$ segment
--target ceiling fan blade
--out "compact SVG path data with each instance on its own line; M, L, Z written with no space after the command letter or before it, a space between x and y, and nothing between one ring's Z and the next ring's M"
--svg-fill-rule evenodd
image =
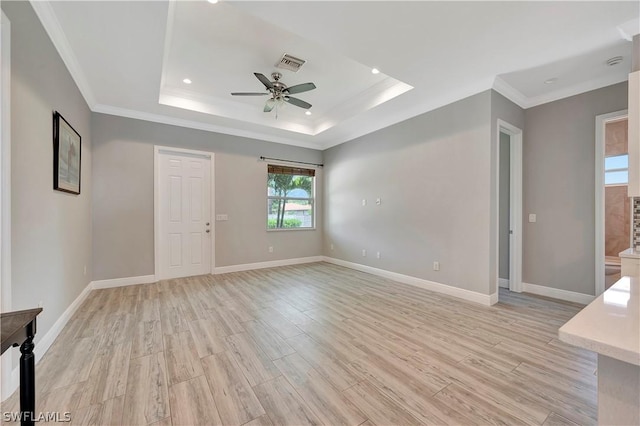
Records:
M274 87L272 83L267 77L260 73L254 73L254 74L264 85L267 89L273 89L273 87Z
M304 92L312 90L316 88L315 84L311 82L307 83L305 83L292 86L285 89L285 93L286 92L290 94L295 94Z
M266 112L271 112L273 109L275 105L275 103L274 99L268 99L265 104L263 111Z
M230 94L234 96L258 96L269 95L269 93L250 92L234 92Z
M293 105L306 109L308 109L312 107L312 105L300 99L288 96L285 96L284 99L287 102Z

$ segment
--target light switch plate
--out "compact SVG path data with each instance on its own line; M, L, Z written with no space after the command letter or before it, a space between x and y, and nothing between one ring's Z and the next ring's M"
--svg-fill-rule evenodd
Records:
M530 215L529 213L529 222L531 223L535 223L537 219L536 214L531 213Z
M216 217L216 221L227 221L228 219L228 215L226 214L217 214Z

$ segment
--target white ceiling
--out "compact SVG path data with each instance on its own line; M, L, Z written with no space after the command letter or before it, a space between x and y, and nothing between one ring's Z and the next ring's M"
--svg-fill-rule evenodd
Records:
M160 103L290 131L310 135L315 135L412 88L382 73L374 75L368 67L256 17L228 3L221 3L214 6L205 1L170 3L168 23L169 30L164 49L163 77L160 92ZM311 81L320 89L294 95L313 104L312 116L306 116L304 109L287 105L279 109L277 120L274 113L266 114L262 110L266 97L232 97L229 92L265 92L264 87L252 73L259 72L269 77L272 71L276 71L274 65L285 52L304 59L308 62L296 73L287 70L276 69L284 75L281 81L290 86ZM185 86L183 78L188 78L194 82Z
M33 6L89 104L94 111L320 149L336 145L492 87L525 108L625 80L630 68L631 42L622 39L618 26L637 33L639 2L513 2L279 1L222 1L215 5L203 1L33 1ZM265 97L232 97L229 92L260 92L264 88L252 73L259 72L269 76L284 52L308 60L298 73L282 70L283 80L289 86L313 80L318 89L295 96L314 104L309 117L303 110L289 104L279 110L277 121L274 113L262 113ZM613 68L605 64L607 58L623 55L624 61ZM370 67L378 67L383 73L371 75ZM194 81L190 86L182 83L184 77ZM549 78L558 78L554 84L543 84Z

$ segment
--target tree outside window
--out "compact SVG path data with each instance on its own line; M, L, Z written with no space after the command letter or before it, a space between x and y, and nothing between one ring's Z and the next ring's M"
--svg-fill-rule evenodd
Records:
M267 229L281 229L314 228L314 198L315 170L272 165L268 165L267 192L268 199L267 214Z

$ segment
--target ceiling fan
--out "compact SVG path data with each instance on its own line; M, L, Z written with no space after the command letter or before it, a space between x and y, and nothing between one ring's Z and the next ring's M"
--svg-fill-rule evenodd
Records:
M279 81L282 76L279 72L275 72L271 74L273 81L271 81L264 75L260 73L253 73L256 77L265 87L268 92L234 92L230 95L237 96L261 96L270 95L271 97L266 102L263 111L270 112L276 107L276 119L277 117L277 107L283 105L285 102L308 110L312 105L300 99L290 96L290 95L304 92L312 90L316 88L315 84L311 82L296 85L288 87L283 83Z

